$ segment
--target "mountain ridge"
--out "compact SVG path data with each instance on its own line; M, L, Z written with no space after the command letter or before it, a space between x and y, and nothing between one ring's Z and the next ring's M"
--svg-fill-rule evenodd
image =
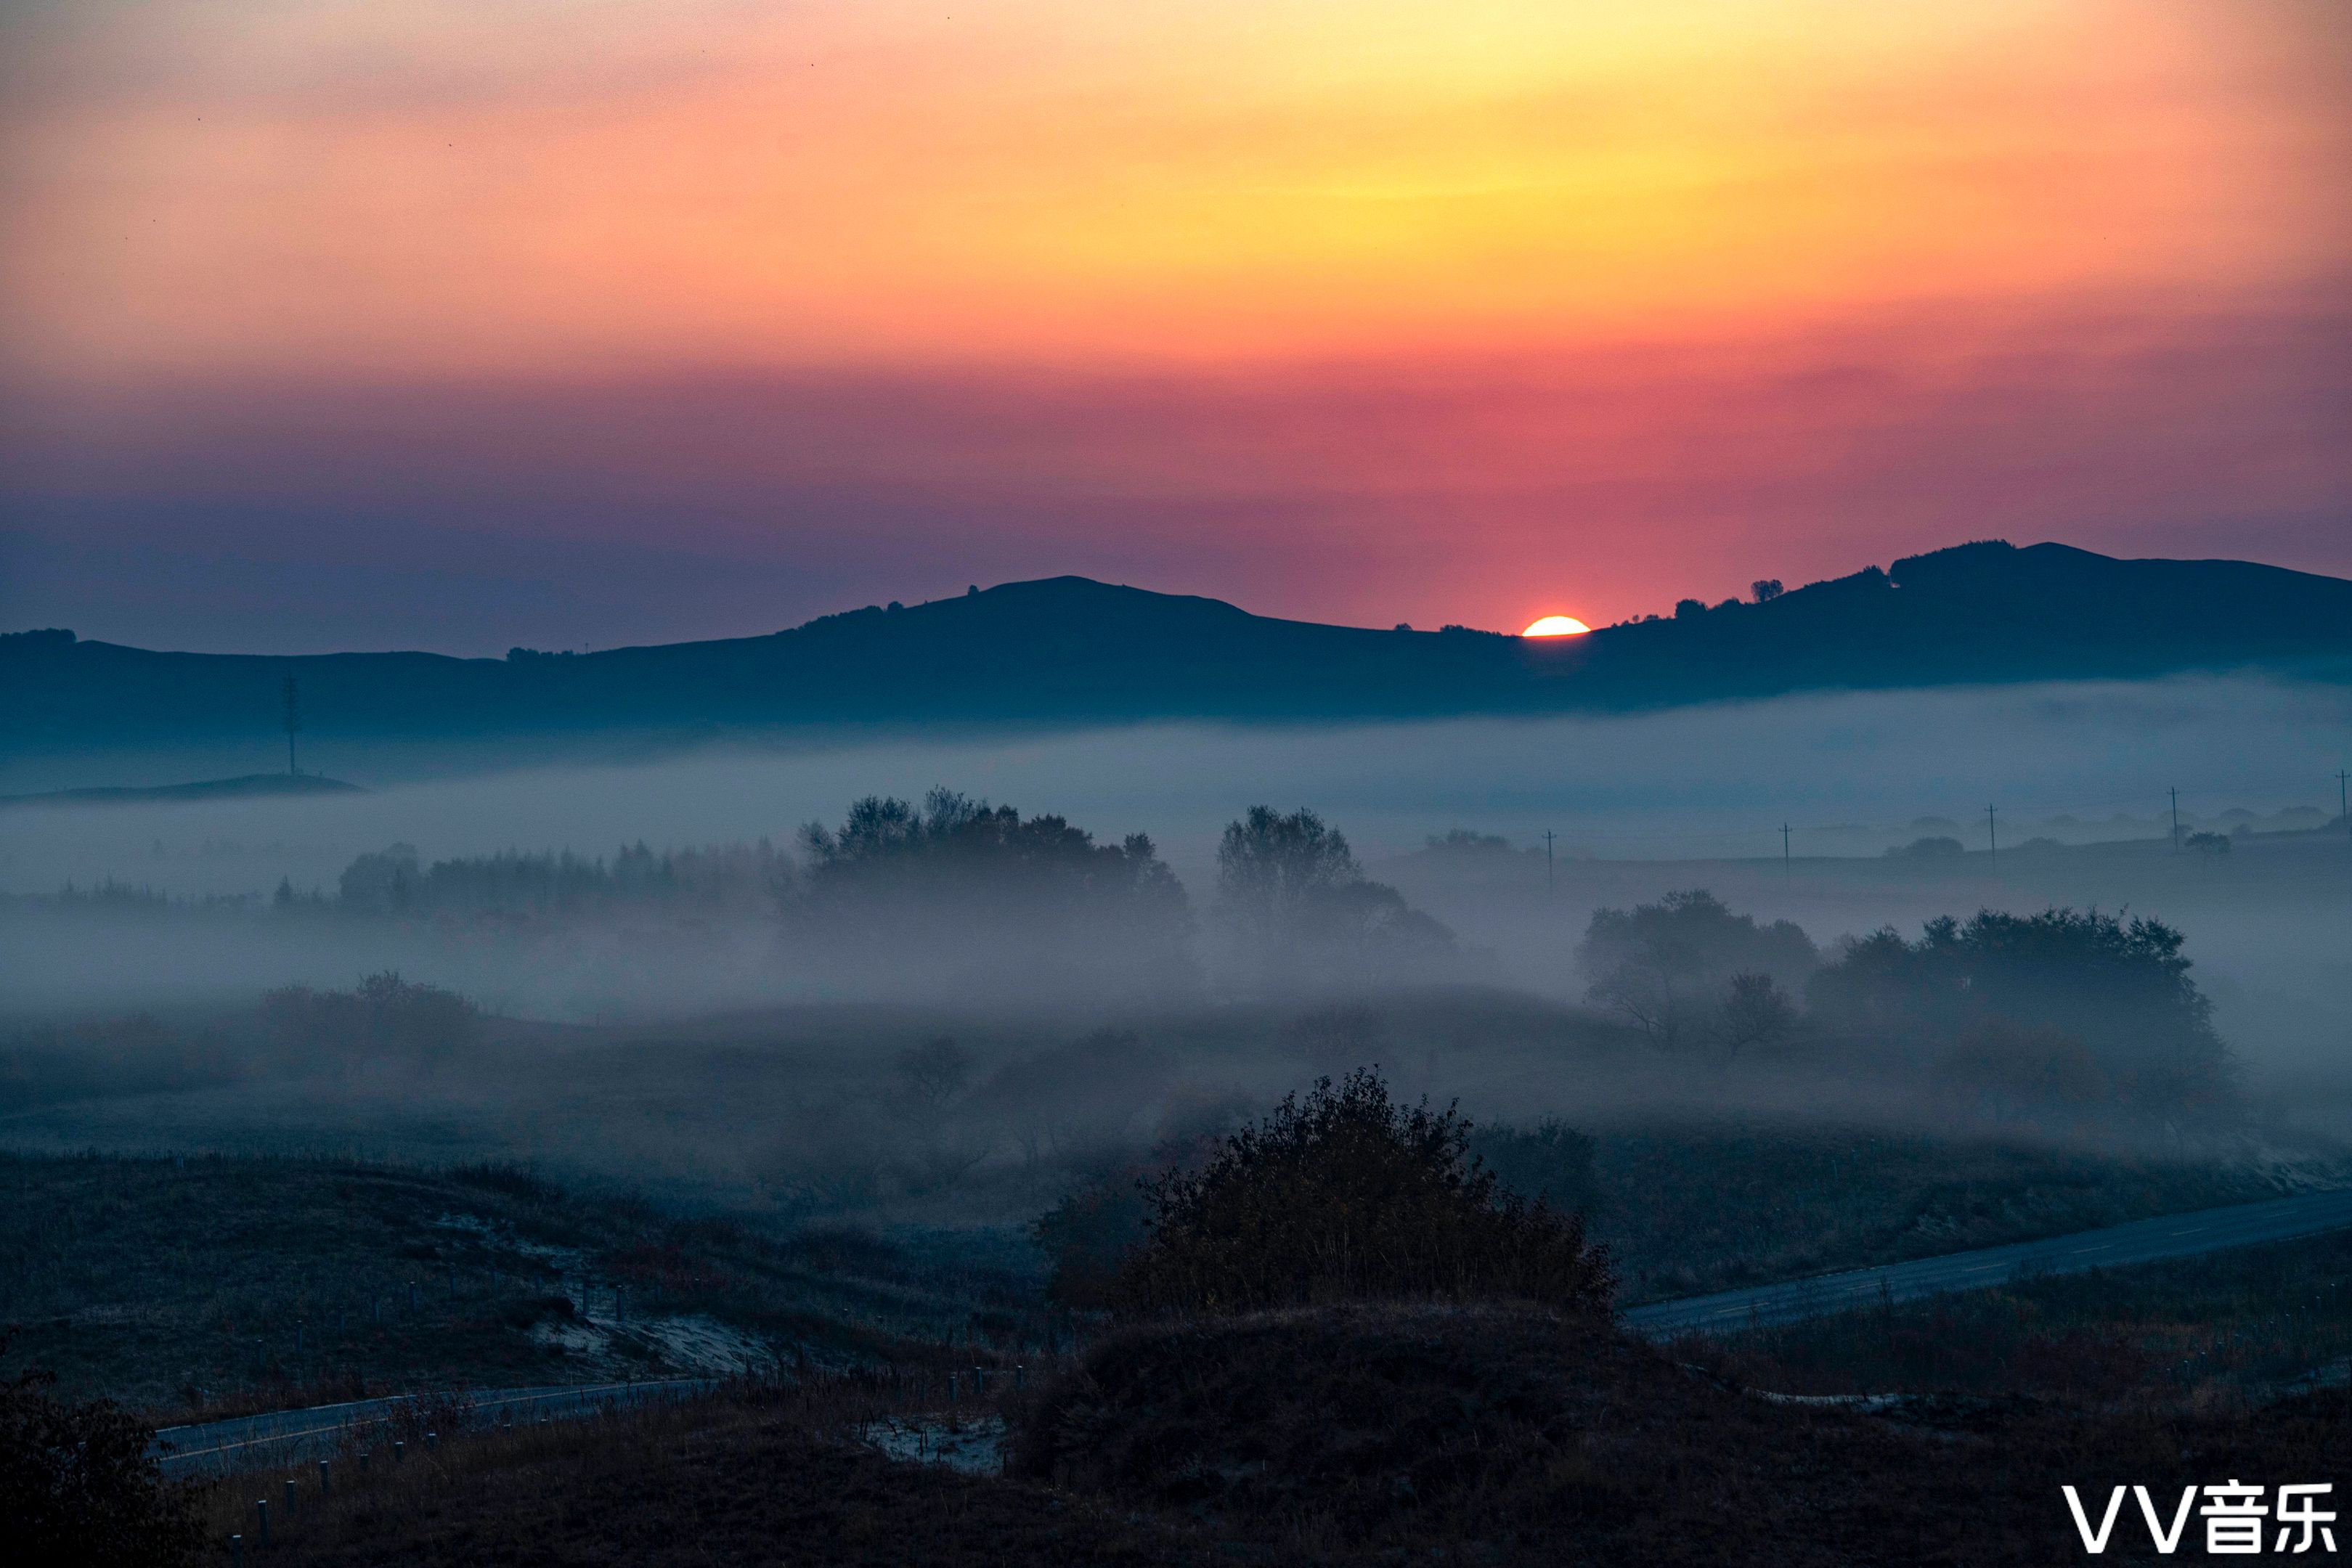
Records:
M1063 576L1014 582L921 604L842 611L772 634L561 653L516 649L500 660L403 652L277 655L168 653L79 639L58 630L0 634L0 754L120 745L169 745L273 732L283 678L299 680L308 723L323 736L415 739L625 729L706 734L839 725L1361 720L1657 708L1801 692L2150 676L2200 670L2265 668L2352 680L2352 581L2237 560L2117 559L2066 546L1987 540L1910 557L1777 595L1605 626L1583 637L1538 640L1468 630L1382 631L1255 615L1225 601Z

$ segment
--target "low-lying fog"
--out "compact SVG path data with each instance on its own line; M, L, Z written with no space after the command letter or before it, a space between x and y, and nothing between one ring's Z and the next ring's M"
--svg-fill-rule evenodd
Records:
M505 772L415 780L426 754L341 744L321 715L305 766L371 788L365 795L103 808L13 807L0 812L0 1013L40 1024L155 1009L248 1009L275 987L348 990L364 975L393 969L508 1019L638 1025L786 1003L887 1001L1059 1019L1040 1038L1139 996L1162 1010L1268 993L1272 966L1219 910L1219 833L1251 805L1317 810L1385 891L1346 915L1387 945L1350 971L1283 977L1301 994L1372 996L1396 981L1498 987L1581 1007L1594 976L1577 956L1595 912L1706 886L1739 915L1795 922L1827 959L1841 937L1989 909L2128 908L2176 925L2252 1089L2350 1103L2352 848L2323 829L2352 733L2352 689L2204 677L2150 683L1812 696L1658 715L1312 728L1160 726L1070 734L710 750L656 762L535 768L524 746ZM1085 908L1034 890L966 930L967 911L914 896L832 894L796 831L812 821L839 830L853 800L877 794L919 801L939 785L1091 832ZM436 862L568 851L593 863L600 894L502 904L514 872L483 861L413 903ZM171 781L171 760L148 758L137 777L92 774L83 785ZM266 767L263 744L246 766L188 758L181 779ZM2199 843L2176 853L2168 789ZM1441 962L1421 935L1423 915L1452 932ZM1136 882L1116 908L1098 898L1101 878ZM659 881L665 903L607 896ZM2000 856L1987 856L1987 804L1997 807Z

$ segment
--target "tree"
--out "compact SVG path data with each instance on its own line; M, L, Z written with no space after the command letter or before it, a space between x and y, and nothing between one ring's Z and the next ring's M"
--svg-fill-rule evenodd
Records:
M1243 819L1228 823L1220 843L1218 915L1244 964L1257 969L1264 979L1296 984L1357 978L1374 967L1393 975L1450 956L1454 935L1438 921L1411 907L1396 888L1367 879L1342 833L1304 807L1285 816L1265 806L1252 806Z
M1586 998L1623 1016L1660 1051L1672 1051L1701 1043L1731 1022L1755 1022L1754 998L1738 1014L1726 1014L1734 976L1752 972L1781 985L1802 983L1818 962L1816 950L1801 927L1784 920L1762 927L1750 916L1734 915L1708 891L1696 889L1666 894L1656 903L1596 910L1578 950L1579 964L1590 979Z
M974 1098L1011 1132L1033 1176L1046 1159L1071 1160L1117 1142L1141 1109L1167 1089L1172 1067L1166 1052L1146 1047L1133 1030L1104 1028L1070 1043L1004 1065L992 1074Z
M1244 819L1227 824L1218 852L1220 906L1228 918L1249 923L1270 934L1296 925L1302 912L1334 890L1363 882L1363 873L1344 835L1307 808L1284 816L1263 805L1249 808Z
M1768 602L1781 596L1785 591L1780 579L1756 580L1751 585L1751 593L1755 601L1759 603Z
M1769 973L1745 970L1731 977L1718 1009L1717 1042L1727 1062L1747 1047L1769 1047L1785 1040L1794 1030L1798 1019L1796 1005Z
M1322 1079L1303 1101L1289 1095L1264 1121L1229 1134L1205 1167L1170 1170L1147 1186L1150 1240L1126 1259L1109 1294L1125 1312L1234 1312L1320 1301L1375 1298L1529 1300L1582 1313L1606 1313L1614 1282L1607 1253L1587 1242L1579 1218L1500 1191L1496 1176L1467 1154L1472 1125L1455 1112L1395 1105L1378 1073L1359 1070L1337 1087Z
M991 1140L972 1134L970 1127L950 1137L949 1124L967 1095L971 1059L951 1038L940 1037L901 1051L893 1061L893 1087L887 1102L890 1110L914 1131L919 1144L919 1184L937 1187L951 1184L988 1155Z
M1707 607L1703 601L1693 598L1685 598L1678 601L1675 605L1674 614L1675 620L1687 620L1699 618L1706 614Z
M936 1136L954 1103L962 1096L968 1084L971 1057L952 1038L940 1037L898 1051L893 1064L892 1108L927 1138Z

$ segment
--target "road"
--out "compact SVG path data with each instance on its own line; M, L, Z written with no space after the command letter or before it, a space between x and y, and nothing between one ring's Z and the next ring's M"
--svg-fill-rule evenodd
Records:
M2021 1276L2069 1272L2155 1261L2352 1228L2352 1190L2337 1190L2181 1214L2059 1237L1640 1306L1621 1314L1627 1328L1650 1338L1760 1327L1896 1301L2001 1284Z
M401 1396L163 1428L157 1433L155 1448L163 1475L172 1478L305 1463L339 1455L348 1434L390 1419L420 1396ZM520 1424L584 1417L606 1410L682 1397L716 1386L716 1380L705 1378L618 1384L579 1385L469 1391L446 1396L465 1406L465 1420L471 1425L502 1424L508 1417Z

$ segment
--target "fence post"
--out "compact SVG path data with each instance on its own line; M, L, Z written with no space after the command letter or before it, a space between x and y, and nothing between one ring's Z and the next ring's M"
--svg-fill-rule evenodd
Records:
M284 1515L289 1522L296 1515L298 1504L298 1483L291 1478L288 1478L284 1483Z
M232 1568L243 1568L244 1561L244 1547L242 1533L232 1533L229 1538L229 1542Z
M332 1486L331 1482L331 1461L326 1458L320 1458L318 1463L321 1496L322 1500L331 1496Z
M395 1440L393 1445L393 1455L395 1465L404 1460L405 1453L405 1447L404 1440Z
M268 1504L266 1499L257 1500L255 1506L257 1519L257 1537L259 1544L265 1548L269 1544L270 1539L268 1518Z

